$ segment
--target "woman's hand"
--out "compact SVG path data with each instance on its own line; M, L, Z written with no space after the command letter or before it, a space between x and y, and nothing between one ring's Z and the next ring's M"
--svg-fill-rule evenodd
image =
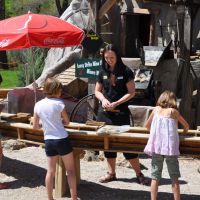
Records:
M112 110L113 110L120 104L116 101L111 103L109 108Z
M111 104L105 97L102 101L102 107L106 109L109 109Z

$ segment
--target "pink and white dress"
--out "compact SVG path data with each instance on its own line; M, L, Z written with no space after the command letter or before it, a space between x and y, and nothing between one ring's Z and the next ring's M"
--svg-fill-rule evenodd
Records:
M161 115L156 111L152 120L149 138L146 146L144 150L145 153L151 156L154 154L165 155L169 156L180 155L179 148L179 141L178 128L178 124L177 120L172 118L169 116L163 116Z

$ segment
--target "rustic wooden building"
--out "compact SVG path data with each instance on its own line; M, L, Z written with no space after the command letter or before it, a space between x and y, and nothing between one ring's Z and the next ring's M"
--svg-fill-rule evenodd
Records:
M155 92L159 93L166 89L174 91L178 96L180 104L179 108L181 112L193 128L200 124L200 86L199 81L200 77L197 72L200 71L200 65L194 70L191 64L191 57L200 47L197 36L200 30L200 26L198 23L198 17L200 14L200 2L197 0L134 0L127 1L123 0L110 0L98 1L90 0L90 4L95 18L95 22L96 26L95 30L102 38L105 44L108 43L113 43L118 47L121 52L121 55L126 58L140 58L142 62L140 68L153 70L153 75L154 83L159 83L158 85L154 85L154 89L157 87ZM153 63L149 64L148 59L154 59ZM149 58L148 56L152 55L155 57Z

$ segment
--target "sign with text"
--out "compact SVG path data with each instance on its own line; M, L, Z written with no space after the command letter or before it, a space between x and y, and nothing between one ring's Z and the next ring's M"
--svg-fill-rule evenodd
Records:
M99 71L101 67L102 63L101 59L96 58L94 59L80 59L75 62L75 76L81 78L92 78L96 79L99 73Z

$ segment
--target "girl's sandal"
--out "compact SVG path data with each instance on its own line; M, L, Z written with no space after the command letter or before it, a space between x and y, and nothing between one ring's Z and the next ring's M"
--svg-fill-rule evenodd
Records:
M108 172L107 173L106 175L101 177L99 180L100 183L105 183L117 180L115 172L114 174L112 174Z
M147 185L145 186L149 185L149 182L144 176L142 172L138 177L137 175L137 182L142 185Z

